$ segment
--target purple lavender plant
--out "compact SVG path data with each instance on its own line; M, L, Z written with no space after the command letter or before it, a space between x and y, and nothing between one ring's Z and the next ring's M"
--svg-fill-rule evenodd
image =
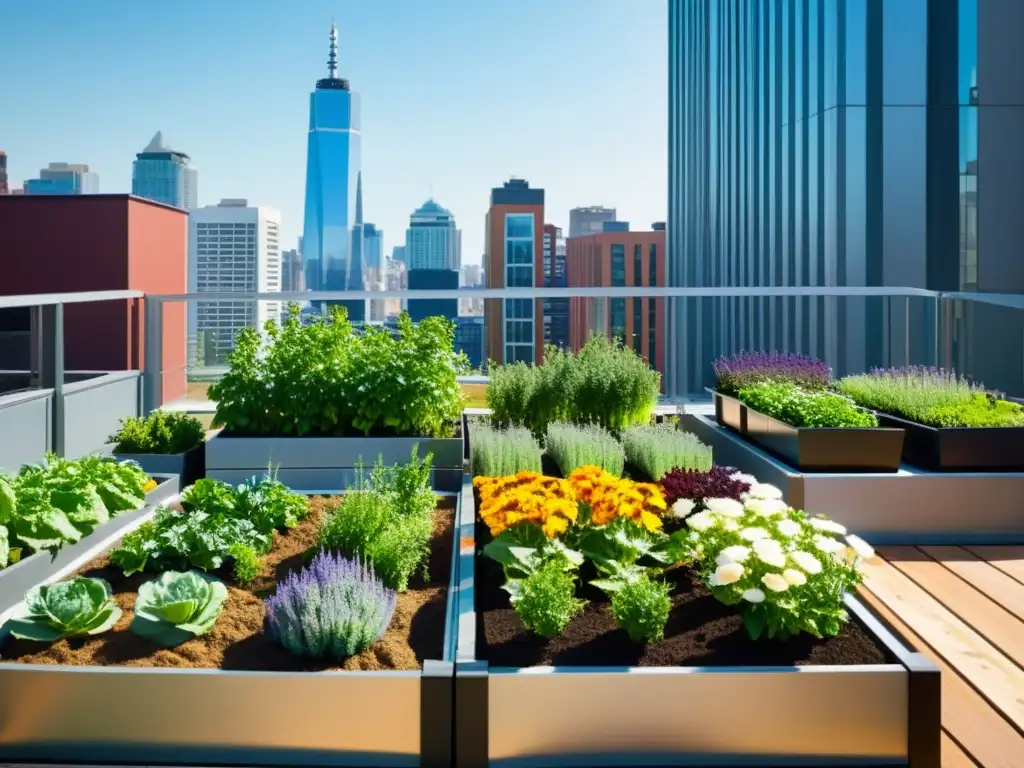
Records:
M332 657L341 660L367 648L384 634L391 620L396 604L396 592L388 588L375 576L372 566L367 567L357 558L351 560L329 552L319 552L307 567L288 576L266 602L265 630L268 637L278 642L294 654L314 658Z
M824 361L808 356L788 353L770 352L741 352L734 355L720 358L714 362L713 367L716 377L716 388L724 394L735 395L744 387L756 381L782 381L791 382L807 389L821 389L829 386L831 375L830 367Z

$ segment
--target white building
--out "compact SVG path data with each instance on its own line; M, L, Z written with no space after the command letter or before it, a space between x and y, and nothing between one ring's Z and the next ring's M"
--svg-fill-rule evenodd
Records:
M280 292L282 283L282 262L280 238L280 211L265 207L250 207L245 199L224 199L217 205L193 209L189 214L189 292ZM267 319L280 320L281 306L279 302L226 301L199 301L190 303L188 317L188 337L190 357L199 367L224 365L238 330L244 327L262 327Z
M431 199L411 214L409 227L406 233L406 242L403 256L408 270L459 270L461 266L461 231L457 229L453 214Z

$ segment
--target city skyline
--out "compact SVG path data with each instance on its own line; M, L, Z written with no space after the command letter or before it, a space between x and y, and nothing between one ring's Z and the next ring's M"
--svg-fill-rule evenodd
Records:
M171 9L111 0L105 20L68 0L53 0L44 8L22 3L4 12L8 39L0 72L19 61L17 76L5 77L5 108L0 116L0 147L8 153L10 187L17 187L48 164L65 158L90 165L111 194L131 190L131 162L148 137L160 129L174 148L189 154L202 179L198 205L216 204L222 198L241 197L282 210L283 242L293 246L302 230L308 95L312 80L323 75L328 26L335 15L339 28L339 71L363 97L365 217L387 232L403 232L410 212L432 195L453 211L463 231L465 262L480 263L489 190L511 176L527 178L548 190L550 220L567 229L569 209L604 202L617 208L621 218L639 222L666 218L665 1L651 0L623 15L618 0L566 0L553 7L541 0L525 0L514 8L454 0L437 12L415 7L397 17L377 4L313 1L286 15L271 11L269 0L212 7L184 0ZM181 18L192 19L188 54L172 77L155 88L144 68L125 67L125 59L146 60L153 44L174 44ZM507 119L505 94L492 83L513 78L535 83L529 109L514 120ZM601 88L617 94L613 121L590 89L579 87L601 69ZM556 48L568 31L579 37L572 57L553 68L541 51ZM32 43L43 30L62 55L56 59ZM74 81L62 76L67 58L77 61ZM68 113L91 115L67 131ZM534 41L526 52L521 44L526 33Z

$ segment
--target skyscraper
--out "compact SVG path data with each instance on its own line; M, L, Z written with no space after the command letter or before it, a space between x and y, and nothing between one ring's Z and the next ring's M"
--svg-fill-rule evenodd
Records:
M603 222L616 221L616 209L607 208L600 206L577 207L570 210L570 218L569 237L577 237L601 233Z
M190 166L190 158L186 153L170 149L159 130L133 163L132 186L132 194L141 197L187 210L195 209L198 204L198 171Z
M405 258L408 270L457 270L461 268L461 231L457 229L453 214L430 198L411 214L409 227L406 232Z
M375 270L378 274L383 274L383 269L384 265L383 260L383 231L377 228L375 224L371 223L364 223L363 228L363 246L365 266L368 271Z
M9 193L7 169L7 154L2 150L0 150L0 195L6 195Z
M97 173L89 171L89 166L84 164L71 164L64 162L49 163L47 168L41 170L39 178L26 180L24 184L25 194L35 195L52 194L58 195L81 194L99 194L99 182Z
M337 26L332 23L331 27L327 77L319 80L310 96L310 107L302 255L306 274L306 287L310 290L365 290L366 280L363 253L360 111L358 94L351 91L349 81L338 76L337 57ZM366 319L366 301L343 302L353 322Z

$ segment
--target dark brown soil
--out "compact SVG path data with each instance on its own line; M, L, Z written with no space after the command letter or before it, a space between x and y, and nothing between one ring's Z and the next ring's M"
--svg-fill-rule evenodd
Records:
M170 649L159 649L129 630L136 593L142 583L153 578L154 574L137 574L127 578L103 556L86 565L77 575L107 579L124 614L112 631L94 638L58 641L45 646L29 641L10 640L2 649L3 660L34 664L59 665L209 668L244 670L420 670L423 660L442 658L446 604L452 552L453 500L441 498L435 514L428 582L414 576L408 591L399 594L393 619L385 635L367 651L348 659L339 667L336 661L302 659L263 636L264 599L273 593L276 583L301 566L313 555L320 523L326 511L336 505L339 497L312 497L309 517L289 532L277 534L271 551L262 558L262 572L253 585L243 588L236 586L228 570L217 574L228 584L229 596L211 632Z
M558 666L715 666L838 665L890 663L891 657L854 618L838 637L820 640L804 635L784 641L763 639L751 642L737 609L718 602L687 567L672 570L665 576L674 586L671 596L673 605L662 642L646 645L631 642L624 630L619 629L611 615L607 598L597 588L582 587L579 595L591 601L560 636L547 640L527 631L508 602L499 565L479 554L476 567L477 657L498 667ZM489 535L484 531L478 531L478 541Z

